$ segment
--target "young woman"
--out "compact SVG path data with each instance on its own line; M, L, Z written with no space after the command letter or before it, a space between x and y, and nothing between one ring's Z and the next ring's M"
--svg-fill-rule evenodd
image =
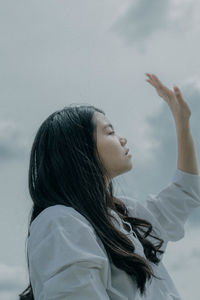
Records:
M178 145L178 162L172 182L157 195L150 195L145 203L136 200L126 196L114 196L112 182L113 178L132 169L132 158L128 151L126 138L118 136L109 120L103 111L91 105L74 106L70 105L50 115L41 125L34 140L31 150L29 172L29 189L33 204L32 213L28 233L27 259L30 278L29 285L25 291L19 295L20 299L51 300L137 300L141 299L154 300L180 300L181 298L162 262L163 254L169 241L177 241L184 237L184 225L189 215L195 207L200 206L200 179L192 136L190 131L189 120L191 112L180 91L176 86L173 92L163 85L155 75L147 74L149 83L154 86L157 92L168 104L175 121Z

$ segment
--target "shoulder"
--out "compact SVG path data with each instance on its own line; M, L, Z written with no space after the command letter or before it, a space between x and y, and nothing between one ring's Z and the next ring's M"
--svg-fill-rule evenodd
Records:
M58 204L60 205L57 205L51 206L43 210L32 222L30 226L30 237L36 235L41 237L46 235L46 233L53 230L58 229L62 230L62 227L66 232L66 230L72 234L82 230L86 231L87 230L95 234L93 226L90 223L83 215L73 208L62 205Z
M70 295L72 290L71 287L75 281L77 288L77 296L79 293L79 285L84 291L86 284L88 287L88 292L86 289L87 296L91 291L90 282L98 271L102 277L107 273L109 266L109 261L105 251L98 242L93 228L83 215L74 209L63 205L56 205L45 209L31 224L30 234L27 245L29 263L31 278L34 278L33 283L36 290L43 290L49 295L56 299L56 295L65 294ZM107 280L107 276L103 280L106 287Z

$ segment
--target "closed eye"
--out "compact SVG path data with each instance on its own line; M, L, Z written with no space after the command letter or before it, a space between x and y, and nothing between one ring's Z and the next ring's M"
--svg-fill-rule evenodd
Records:
M108 134L110 135L115 133L115 131L114 131L113 131Z

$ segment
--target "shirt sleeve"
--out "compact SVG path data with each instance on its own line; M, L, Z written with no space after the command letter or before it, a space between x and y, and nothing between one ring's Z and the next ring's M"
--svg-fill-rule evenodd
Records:
M93 228L75 214L70 213L43 218L43 223L39 222L33 229L30 235L30 240L28 244L28 250L30 277L32 287L35 299L42 300L80 300L85 299L106 300L110 299L106 292L108 260L105 254L98 243Z
M175 173L170 184L169 184L157 194L149 194L145 201L139 201L130 197L124 196L117 196L126 204L130 216L148 220L152 225L152 234L162 239L163 243L160 249L161 250L165 251L167 246L168 241L177 241L184 237L185 231L184 226L187 219L194 209L200 206L200 175L193 174L181 171L180 169L176 169ZM147 239L154 243L156 240L152 237L148 236ZM160 258L162 259L163 255L161 253Z
M165 238L169 241L177 241L184 237L185 232L184 227L187 219L194 209L200 206L200 175L193 174L177 169L176 170L171 183L166 187L160 191L157 195L149 194L147 199L145 203L145 206L152 214L161 227L164 232Z

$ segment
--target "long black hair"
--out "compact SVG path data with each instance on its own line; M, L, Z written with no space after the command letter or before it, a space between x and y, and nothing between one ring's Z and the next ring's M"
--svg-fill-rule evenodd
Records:
M109 257L115 265L133 277L141 294L146 292L145 283L153 277L161 279L154 274L148 260L157 265L160 261L156 253L164 253L160 248L164 241L157 237L150 234L153 229L151 223L143 219L128 216L128 211L124 203L119 199L114 196L112 179L110 180L109 175L99 157L96 145L96 129L97 125L94 116L95 111L99 112L105 115L105 112L98 108L91 105L72 105L72 104L53 113L42 123L37 132L31 149L28 178L29 192L33 202L33 206L30 212L31 216L28 229L28 238L30 234L30 226L33 220L46 208L55 205L60 204L74 208L90 222L101 240ZM125 221L129 222L143 246L146 259L134 252L135 247L128 237L120 231L112 224L111 215L108 208L112 209ZM33 292L29 276L29 285L22 293L18 295L20 300L34 300ZM149 235L160 241L159 245L154 245L145 238ZM29 272L28 251L27 253L27 264ZM109 185L106 184L108 179ZM140 227L147 228L145 230Z

